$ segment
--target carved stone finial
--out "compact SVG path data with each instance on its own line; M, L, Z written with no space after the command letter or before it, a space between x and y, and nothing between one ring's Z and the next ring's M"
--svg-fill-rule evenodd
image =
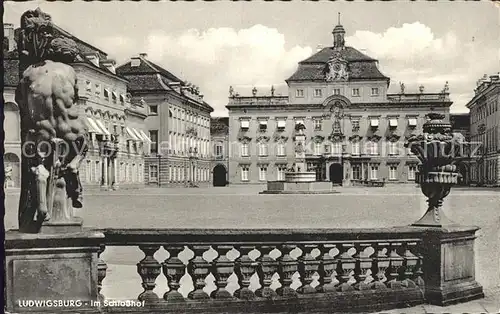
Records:
M400 94L404 94L405 92L405 84L402 82L398 83L400 84Z
M234 90L232 86L230 86L229 89L229 97L233 97L234 95Z
M255 96L257 95L257 91L256 87L253 87L252 91L252 95Z
M419 89L420 93L424 93L424 91L425 87L422 85L420 85Z
M275 92L274 84L273 86L272 84L271 91L271 96L274 96Z

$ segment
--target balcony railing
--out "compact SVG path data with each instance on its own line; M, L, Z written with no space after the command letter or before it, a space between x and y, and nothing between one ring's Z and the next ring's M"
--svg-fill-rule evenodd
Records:
M380 310L424 303L423 292L423 265L425 258L422 254L422 233L418 228L403 227L382 229L251 229L247 230L225 229L109 229L103 230L106 246L136 246L146 255L137 265L137 271L142 280L143 291L137 298L145 303L145 308L104 307L103 311L119 313L131 312L222 312L231 313L254 312L328 311L334 308L339 312L346 310ZM100 292L104 280L108 288L120 287L120 282L106 282L106 262L99 258L98 269L98 283ZM169 290L154 293L158 276L166 276ZM165 261L158 261L154 255L162 247L170 254ZM215 279L216 290L208 291L206 281L210 273ZM181 280L186 274L190 277L190 281ZM99 255L106 249L102 246Z

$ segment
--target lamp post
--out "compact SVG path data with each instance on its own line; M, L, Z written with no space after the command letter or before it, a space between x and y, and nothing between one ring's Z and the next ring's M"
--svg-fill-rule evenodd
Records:
M160 151L159 150L157 154L158 160L158 187L161 187L161 159L162 155Z
M416 177L416 181L420 186L423 193L428 199L428 208L423 217L412 225L416 226L439 227L456 224L444 214L442 208L443 200L450 192L452 186L457 184L460 174L457 168L456 163L465 157L460 153L464 146L468 144L464 141L464 137L459 134L453 134L451 131L451 124L444 122L444 114L438 113L431 113L426 116L430 119L423 126L424 134L413 136L405 143L405 147L409 147L421 162Z

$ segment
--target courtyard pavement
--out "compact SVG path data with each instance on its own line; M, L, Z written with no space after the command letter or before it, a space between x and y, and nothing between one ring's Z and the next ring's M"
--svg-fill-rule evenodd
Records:
M382 188L338 187L339 194L323 195L259 195L266 185L234 186L219 188L147 188L138 190L98 191L86 191L84 197L84 208L77 211L77 215L83 218L86 227L107 228L272 228L336 228L364 228L408 225L417 220L426 210L425 198L415 185L386 186ZM499 228L500 224L500 190L484 188L455 188L445 200L444 209L449 218L463 225L475 225L481 227L476 242L476 279L485 287L486 299L445 307L424 305L406 309L398 309L381 313L500 313L500 260L499 256L500 248ZM109 265L108 274L103 283L103 293L106 297L124 299L135 298L142 291L135 264L145 255L136 247L107 247L102 257ZM5 228L17 227L17 212L19 191L8 189L6 197ZM166 278L160 275L155 292L162 296L166 289ZM167 257L166 251L160 251L155 256L160 262ZM215 287L209 282L206 288L210 290Z

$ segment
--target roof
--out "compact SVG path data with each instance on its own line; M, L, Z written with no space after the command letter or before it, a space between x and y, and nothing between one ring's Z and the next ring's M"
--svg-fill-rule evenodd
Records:
M131 60L123 65L119 66L116 70L117 73L121 75L142 74L155 74L159 73L170 82L178 82L184 85L183 81L167 70L145 59L146 58L139 57L141 61L139 66L133 67L131 65Z
M340 50L340 56L348 62L349 80L365 80L374 79L389 80L389 78L382 74L378 68L377 60L366 55L351 47L348 46ZM327 64L329 60L333 55L334 51L333 47L326 47L321 50L310 57L300 62L298 68L294 74L285 81L319 80L324 81L327 68Z

